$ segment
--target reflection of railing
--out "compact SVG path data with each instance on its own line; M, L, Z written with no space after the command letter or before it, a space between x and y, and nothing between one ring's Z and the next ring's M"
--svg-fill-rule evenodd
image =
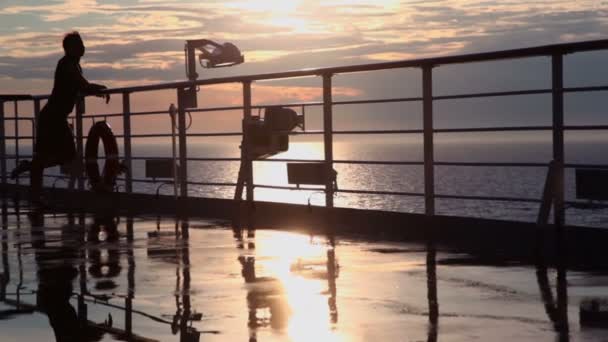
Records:
M236 186L236 183L218 182L188 182L188 161L239 161L239 158L189 158L187 151L187 139L194 137L217 137L242 136L241 132L186 133L186 113L243 110L245 120L250 119L252 110L259 107L251 104L251 84L256 81L318 76L322 77L323 101L315 102L280 104L284 106L304 108L315 106L323 107L323 130L292 133L296 134L323 135L324 149L324 162L329 169L335 164L398 165L419 165L424 167L424 192L377 191L362 189L334 189L330 181L325 185L326 205L332 208L334 192L378 195L413 196L425 198L425 214L431 215L435 214L435 199L483 200L539 203L539 199L510 197L453 195L435 193L434 178L434 166L476 166L480 167L495 166L546 167L548 163L475 163L434 161L434 133L542 131L552 132L553 142L552 158L556 163L559 182L554 217L556 223L564 223L564 169L577 167L602 168L608 165L585 165L564 163L564 131L577 131L608 130L608 125L564 125L564 93L607 91L608 86L578 87L565 88L563 80L563 56L572 53L608 49L608 40L593 41L536 47L503 51L352 66L347 66L200 80L111 89L106 93L122 95L123 113L88 115L92 118L123 117L124 134L116 136L124 139L124 157L126 166L131 170L132 161L145 158L131 155L132 138L170 137L170 134L131 134L131 117L166 114L164 110L158 111L134 112L130 105L130 95L139 92L174 89L179 93L190 87L234 83L241 83L243 92L243 106L235 106L204 108L185 108L178 100L179 169L180 193L182 197L188 197L188 185ZM552 88L434 96L433 91L433 68L442 65L482 62L528 58L532 57L549 57L551 61ZM550 94L552 98L552 124L545 126L529 126L435 129L433 123L433 101L528 95ZM419 67L422 71L422 97L391 98L350 101L332 101L332 75L393 69ZM398 134L422 134L424 138L424 161L390 161L334 160L333 155L333 135L347 135L369 134L375 135ZM332 111L334 106L391 103L402 103L407 102L423 102L423 129L399 130L332 130ZM2 182L6 183L6 158L18 159L20 155L10 156L6 154L5 139L13 138L17 141L28 137L19 137L17 128L14 137L5 136L0 143L1 171ZM83 106L77 106L76 121L77 150L82 156L83 146ZM35 114L39 112L41 102L48 96L1 96L0 103L29 100L34 101ZM247 199L253 199L253 187L296 190L299 188L288 186L273 186L248 184L247 189ZM130 170L124 179L126 193L132 192L134 182L151 182L147 180L134 179ZM4 132L4 121L14 119L4 117L4 105L0 110L0 132ZM305 161L296 159L268 159L263 162ZM84 190L84 179L78 181L78 188Z

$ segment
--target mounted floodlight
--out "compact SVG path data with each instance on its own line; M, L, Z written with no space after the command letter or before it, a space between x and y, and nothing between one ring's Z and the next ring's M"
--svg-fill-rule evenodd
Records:
M236 46L231 43L220 44L206 39L201 39L199 40L187 40L185 48L186 52L186 71L188 79L192 81L196 80L198 78L198 74L196 73L195 54L196 49L201 51L199 58L200 65L204 68L215 68L233 66L244 62L244 57Z
M212 68L232 66L244 62L244 56L240 52L240 51L234 44L227 42L220 46L213 45L209 44L202 47L201 49L202 53L199 56L200 65L206 68Z
M277 132L281 131L288 132L294 130L297 126L304 131L305 129L305 119L304 115L300 115L292 109L278 106L265 107L264 121L266 126L267 126L273 131Z
M305 129L305 121L304 114L300 115L292 109L279 106L271 106L265 108L264 117L256 116L252 116L251 120L247 120L246 128L250 138L250 149L251 157L259 159L263 159L279 153L289 150L289 133L298 127L304 131Z

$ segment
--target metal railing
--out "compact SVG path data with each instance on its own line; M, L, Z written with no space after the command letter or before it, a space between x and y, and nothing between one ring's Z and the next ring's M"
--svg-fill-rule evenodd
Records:
M567 54L608 49L608 39L492 52L361 65L313 69L178 82L110 89L105 93L122 95L123 112L117 113L88 115L89 118L122 117L124 133L116 136L124 141L124 161L128 169L124 179L126 193L132 192L134 182L152 182L144 179L134 179L132 175L132 161L151 158L132 155L132 139L168 137L172 134L131 134L131 118L139 116L166 114L166 110L137 112L132 110L129 97L134 93L174 89L178 94L186 88L231 83L241 83L243 106L234 106L199 108L184 108L178 100L179 180L180 197L188 197L188 185L236 186L236 183L220 182L193 182L188 180L188 161L218 161L237 162L241 158L193 158L188 156L187 144L188 138L242 136L244 132L186 133L187 114L194 113L242 110L244 120L250 119L252 110L264 107L251 104L251 82L304 77L320 77L322 81L322 101L314 102L279 104L288 107L299 107L303 111L309 107L322 107L323 130L295 132L291 135L323 135L324 159L320 160L329 170L336 164L387 165L418 165L424 167L424 192L375 191L367 189L343 189L335 190L329 181L324 187L326 206L333 207L334 192L363 194L409 196L424 197L426 215L435 215L435 199L459 199L540 203L540 199L526 198L439 194L435 192L435 166L461 166L494 167L498 166L535 167L546 167L549 163L451 162L436 161L434 155L434 135L440 133L503 132L545 131L552 133L552 158L556 162L558 183L555 202L554 223L564 224L564 169L577 167L604 168L608 165L565 164L564 159L564 131L579 131L608 130L608 125L564 125L564 93L608 91L608 86L564 87L563 57ZM444 95L438 96L433 94L433 69L442 65L459 64L529 58L546 57L551 61L551 88ZM433 105L435 101L530 95L552 95L552 124L544 126L526 126L459 128L434 128ZM345 101L334 101L332 97L332 77L336 75L404 68L416 68L422 71L422 97L389 98ZM388 135L393 134L422 134L424 157L422 161L335 160L333 153L333 135L356 135L360 134ZM333 130L333 114L334 106L392 103L403 103L408 102L423 103L423 129L371 130ZM33 136L20 136L16 126L14 136L6 135L5 120L18 120L17 105L18 101L33 101L36 117L40 110L40 102L49 96L12 95L0 97L0 159L1 182L6 183L6 160L23 158L18 153L19 140L33 139ZM83 151L83 106L77 106L75 120L77 151L81 156ZM316 190L320 188L310 188L249 184L246 189L246 199L253 200L254 187L297 190ZM15 118L4 117L4 106L6 102L15 102ZM17 146L15 155L7 155L6 150L6 139L14 139ZM291 159L265 159L264 162L302 162L311 160ZM78 189L84 190L84 180L79 178ZM250 165L254 160L246 160Z

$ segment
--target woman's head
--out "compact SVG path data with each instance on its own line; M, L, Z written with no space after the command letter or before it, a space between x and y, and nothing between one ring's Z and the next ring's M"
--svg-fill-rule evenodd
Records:
M63 42L63 48L66 55L76 57L82 57L85 51L85 47L81 38L78 32L74 30L74 32L67 33L64 37Z

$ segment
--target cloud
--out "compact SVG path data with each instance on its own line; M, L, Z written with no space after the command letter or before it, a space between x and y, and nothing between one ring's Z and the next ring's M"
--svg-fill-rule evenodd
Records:
M50 3L46 5L12 6L8 6L0 9L0 14L12 14L10 15L29 13L35 13L40 15L44 20L52 22L55 21L60 21L87 14L96 13L103 13L108 10L120 8L116 5L99 5L96 0L66 0L60 3Z
M257 83L252 86L252 92L254 100L254 104L271 104L294 103L316 101L322 100L322 86L299 86L269 85L261 83ZM236 105L242 105L242 85L238 84L219 84L215 85L202 87L200 91L200 95L204 100L203 102L205 107ZM337 86L332 89L334 95L348 97L352 98L361 96L361 90L354 87Z
M88 51L82 63L86 77L114 86L185 80L183 54L184 40L195 38L207 38L235 43L245 53L246 63L237 67L199 72L205 78L281 71L313 67L332 66L504 49L605 37L608 30L608 3L591 0L522 1L444 0L439 1L361 0L306 0L283 2L276 8L268 1L189 1L153 0L100 2L92 0L32 1L6 2L0 6L0 20L10 20L21 24L0 29L0 86L3 93L17 83L22 91L30 81L33 89L50 89L54 68L62 53L60 42L64 32L77 29L82 33ZM467 78L459 77L460 69L440 68L436 75L443 83L454 84L460 92L467 92L477 83L489 88L501 86L520 86L533 82L539 65L533 63L519 69L483 67L469 71ZM357 80L334 89L338 96L357 98L401 96L418 86L418 76L403 85L398 72L392 71L375 78L371 75L352 78ZM277 81L281 86L256 86L256 101L308 101L319 97L319 78ZM223 102L240 101L239 87L213 89L212 94ZM592 62L576 64L574 75L585 74Z

